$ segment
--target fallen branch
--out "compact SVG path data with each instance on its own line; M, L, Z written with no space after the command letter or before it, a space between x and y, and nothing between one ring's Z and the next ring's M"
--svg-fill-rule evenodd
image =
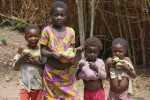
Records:
M16 17L14 16L8 16L1 13L0 12L0 17L5 18L11 20L19 21L20 22L26 23L28 22L24 20Z

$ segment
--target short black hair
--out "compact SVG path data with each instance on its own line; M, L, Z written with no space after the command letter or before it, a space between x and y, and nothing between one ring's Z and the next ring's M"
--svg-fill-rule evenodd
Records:
M37 30L37 33L40 34L40 28L36 25L29 25L25 28L24 32L27 33L29 33L31 29L33 29Z
M56 8L63 8L67 14L68 8L68 7L64 0L57 0L53 2L51 8L50 15L52 15Z
M99 50L100 52L103 48L103 47L102 43L100 39L96 37L91 37L87 39L86 38L85 44L85 48L92 46L97 47Z
M115 45L119 44L123 46L126 51L127 51L128 47L128 41L123 38L117 37L119 38L115 38L112 42L112 47Z

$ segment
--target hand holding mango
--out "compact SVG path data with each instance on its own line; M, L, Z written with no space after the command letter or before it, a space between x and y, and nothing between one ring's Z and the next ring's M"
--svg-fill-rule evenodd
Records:
M66 51L62 52L59 53L63 56L61 60L63 63L67 63L69 61L67 60L72 60L75 56L75 52L73 48L68 48Z
M39 54L40 50L39 52L35 52L30 49L24 49L22 55L28 58L33 59L37 61L39 61Z
M21 47L20 48L19 47L17 52L18 54L13 58L17 60L21 58L21 57L24 58L30 55L29 52Z
M120 68L121 65L123 65L123 59L122 61L119 57L115 57L112 59L113 63L114 65L115 63L116 68Z
M24 49L22 53L23 56L30 56L34 57L35 55L30 53L30 50L28 49Z
M69 48L65 51L60 53L63 54L61 55L71 58L75 56L75 52L73 48Z

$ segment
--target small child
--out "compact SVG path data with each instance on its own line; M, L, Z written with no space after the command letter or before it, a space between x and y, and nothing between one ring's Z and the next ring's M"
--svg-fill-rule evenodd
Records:
M108 58L106 61L108 76L110 79L110 89L109 96L108 100L130 100L130 95L128 94L132 92L132 85L131 87L132 83L130 82L132 82L131 78L135 78L136 76L134 68L130 59L130 58L125 56L127 53L128 46L128 42L125 39L121 38L117 38L113 40L112 45L112 57Z
M41 75L42 70L40 60L40 46L39 48L38 43L40 36L40 31L38 27L36 26L30 26L26 28L25 33L25 39L27 42L27 46L25 48L21 48L18 50L18 54L14 57L15 62L14 64L14 68L15 70L19 70L20 68L21 74L21 87L22 87L20 91L20 100L41 100L42 88L42 80Z
M98 56L100 52L101 48L102 50L102 45L101 41L97 38L95 37L91 37L93 38L88 38L85 43L85 49L84 47L85 54L85 58L80 60L79 63L79 68L77 72L77 77L83 80L84 84L84 100L105 100L105 95L103 87L102 80L106 78L105 64L104 63L102 59L98 58Z

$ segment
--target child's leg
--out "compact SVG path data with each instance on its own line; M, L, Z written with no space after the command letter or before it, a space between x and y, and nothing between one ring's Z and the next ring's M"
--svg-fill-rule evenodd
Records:
M42 90L32 90L31 93L31 100L42 100Z
M36 100L43 100L43 90L38 90L38 92Z
M28 93L28 91L24 89L21 89L20 92L20 100L30 100L30 93Z

